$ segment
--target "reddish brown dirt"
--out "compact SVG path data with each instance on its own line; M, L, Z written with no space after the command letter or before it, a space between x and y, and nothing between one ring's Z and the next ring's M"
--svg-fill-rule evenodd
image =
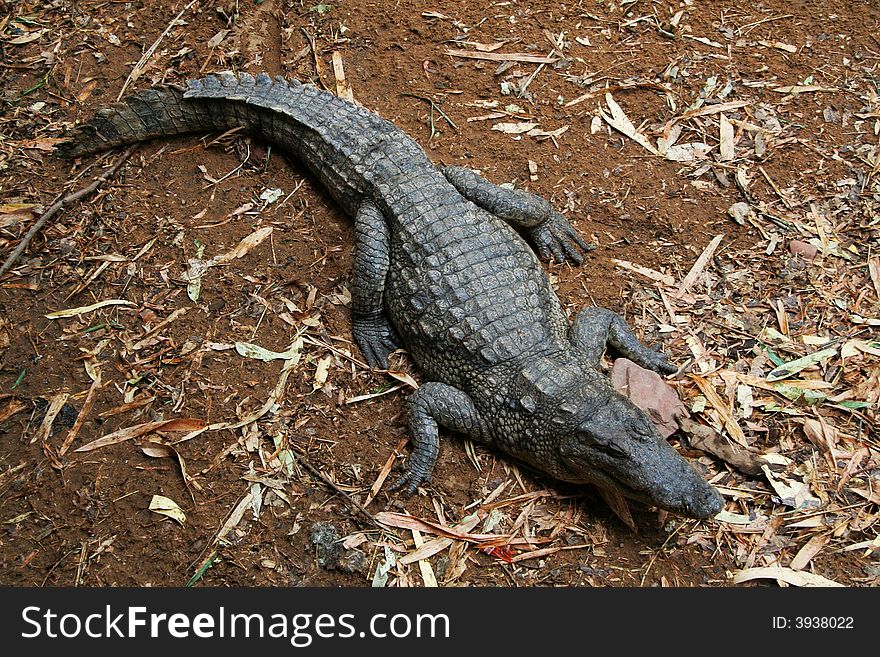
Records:
M300 167L260 142L229 138L206 150L195 136L141 146L117 178L55 218L34 241L20 263L27 274L0 278L0 308L9 345L0 344L0 405L23 399L26 409L0 421L0 583L18 585L182 585L214 554L218 557L200 580L205 585L367 585L387 541L400 547L412 539L408 530L382 536L303 464L284 477L273 436L290 445L352 497L361 502L406 430L402 392L348 405L345 399L386 389L395 381L332 357L326 384L313 384L319 361L333 353L308 346L276 411L244 429L209 431L176 446L194 483L187 487L175 458L149 458L142 449L155 434L84 453L71 450L126 426L184 416L218 423L242 417L263 405L281 374L280 360L266 363L198 345L244 340L282 351L306 318L314 336L350 338L350 318L343 299L352 260L352 225ZM707 76L798 85L810 76L838 93L798 95L784 110L800 140L779 149L763 168L780 187L834 194L836 181L851 176L851 157L819 158L858 142L848 127L823 122L823 109L854 113L860 110L858 77L878 61L880 17L873 2L765 2L744 9L715 0L682 4L690 34L726 44L719 49L686 38L666 39L651 22L623 23L653 12L667 22L678 6L633 2L625 15L607 3L447 2L440 7L411 0L335 4L325 14L296 3L268 0L262 3L197 2L159 45L156 56L133 90L230 68L319 80L306 32L315 37L322 84L334 89L331 52L339 50L356 100L405 129L439 163L475 166L495 182L514 182L552 200L597 247L583 268L549 265L570 310L594 303L626 314L650 342L660 339L642 308L644 281L614 266L614 258L667 272L680 281L713 234L727 235L719 268L761 238L754 226L733 224L726 209L742 198L735 186L697 189L674 162L656 158L617 133L589 131L601 95L573 106L564 105L587 91L577 77L606 78L630 117L649 117L652 128L677 115L654 87L627 83L656 79L672 61L684 72L672 84L680 106L698 97ZM368 509L404 511L423 519L456 522L504 481L511 480L502 498L549 487L560 496L538 498L533 517L559 527L548 546L587 546L514 563L470 547L465 571L451 583L486 586L561 585L723 586L742 566L752 544L712 522L685 522L633 504L637 534L628 529L596 494L555 483L477 445L475 469L461 439L447 435L431 487L407 501L381 491ZM186 2L4 3L2 139L14 142L0 170L1 201L48 205L90 160L74 167L27 140L59 138L64 128L114 101L133 66ZM546 33L566 32L568 69L542 68L524 98L501 96L499 83L535 73L535 64L517 64L499 76L497 63L444 56L463 42L507 42L498 52L550 53ZM91 383L83 362L102 340L109 340L97 359L104 382L70 452L55 457L67 431L59 420L45 447L35 437L42 417L32 401L67 392L78 410ZM341 536L368 531L366 575L321 566L309 534L318 521L334 523ZM204 244L205 258L226 252L259 227L274 226L272 237L243 257L206 273L198 304L186 298L185 264ZM494 110L473 106L482 99L518 104L544 131L570 126L555 142L489 130L497 120L467 121ZM850 586L876 581L876 560L828 549L812 562L818 573ZM267 492L257 521L250 509L220 545L214 539L251 484L246 475L281 481L289 504ZM71 319L49 320L46 313L114 298L135 301ZM174 499L187 514L183 526L147 509L154 494ZM190 308L138 351L124 348L179 308ZM788 287L770 265L756 274L756 295ZM761 548L786 560L804 543L790 534ZM32 222L2 227L3 260ZM260 193L273 187L293 196L261 209ZM776 200L768 181L758 175L750 192L759 199ZM126 399L154 399L140 408L101 418ZM728 49L723 29L745 28L745 45ZM685 450L713 475L725 468L698 450ZM421 583L414 565L391 570L399 582ZM663 343L677 361L690 355L684 339ZM111 253L124 255L77 292ZM755 45L760 41L798 45L796 53ZM753 481L731 473L722 483L750 487ZM40 29L46 33L27 44L9 40ZM508 528L525 506L502 510ZM749 92L769 103L775 94L757 86ZM429 98L457 125L454 129L424 99ZM443 581L444 553L431 561ZM231 32L213 48L210 39L225 28ZM358 356L355 347L338 339L331 343ZM254 210L224 221L249 201ZM537 163L537 180L529 181L529 160ZM152 239L156 242L134 263L131 259ZM788 426L782 417L769 420L770 427Z

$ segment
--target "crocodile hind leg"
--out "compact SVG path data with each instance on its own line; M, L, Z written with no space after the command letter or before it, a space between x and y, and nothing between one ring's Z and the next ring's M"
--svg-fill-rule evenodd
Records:
M472 170L464 167L448 166L441 169L447 180L467 199L513 226L526 232L541 258L546 259L554 258L558 263L568 258L577 264L582 263L583 257L577 247L586 251L594 248L581 237L564 216L554 210L547 200L539 196L520 190L507 189L493 184Z
M643 367L661 373L668 374L677 371L676 367L668 362L667 356L663 353L643 345L633 333L622 317L615 313L606 309L595 307L589 307L581 310L577 315L569 332L570 341L593 363L598 363L608 344L623 356Z
M413 450L407 462L405 471L391 487L392 491L405 487L405 495L412 495L418 486L429 481L439 452L439 425L476 439L482 435L482 421L469 396L461 390L439 382L428 382L423 385L409 398L408 403L410 428L413 440Z
M389 265L389 231L384 216L376 205L369 201L363 201L355 216L355 238L354 269L351 287L352 305L353 337L371 368L388 369L388 355L400 346L398 337L385 312L383 304L385 281Z

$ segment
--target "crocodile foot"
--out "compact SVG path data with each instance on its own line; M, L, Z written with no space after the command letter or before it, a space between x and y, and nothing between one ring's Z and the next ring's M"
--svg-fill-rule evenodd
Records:
M547 220L536 226L527 230L529 236L541 258L547 260L554 258L558 264L564 262L567 258L579 266L583 261L583 257L577 247L585 251L593 250L596 246L587 243L570 224L566 218L557 212L553 211Z
M388 355L400 347L399 339L394 328L384 315L376 316L353 317L353 337L369 366L374 369L388 369Z
M678 371L678 367L669 362L669 358L664 352L651 348L647 348L644 357L645 362L644 366L661 374L672 374Z

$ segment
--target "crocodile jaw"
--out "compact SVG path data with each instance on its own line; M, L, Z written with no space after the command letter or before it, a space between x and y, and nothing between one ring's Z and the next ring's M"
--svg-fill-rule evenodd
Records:
M703 519L716 515L724 507L721 495L657 432L645 415L626 400L614 399L559 443L559 458L563 467L559 477L573 483L589 483L613 489L626 497L659 507L684 516Z

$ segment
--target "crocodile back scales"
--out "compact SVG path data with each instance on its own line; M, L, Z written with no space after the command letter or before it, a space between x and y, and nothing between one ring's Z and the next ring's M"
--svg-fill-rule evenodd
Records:
M492 366L526 359L535 352L563 348L567 323L558 300L532 249L508 224L463 198L412 139L391 123L364 108L307 84L264 76L226 74L188 81L185 89L168 87L144 90L99 112L62 151L68 156L77 156L119 145L199 131L243 128L283 147L306 166L352 217L363 199L373 200L382 210L391 229L391 260L384 299L388 315L409 351L428 377L469 389L478 384L480 375Z

